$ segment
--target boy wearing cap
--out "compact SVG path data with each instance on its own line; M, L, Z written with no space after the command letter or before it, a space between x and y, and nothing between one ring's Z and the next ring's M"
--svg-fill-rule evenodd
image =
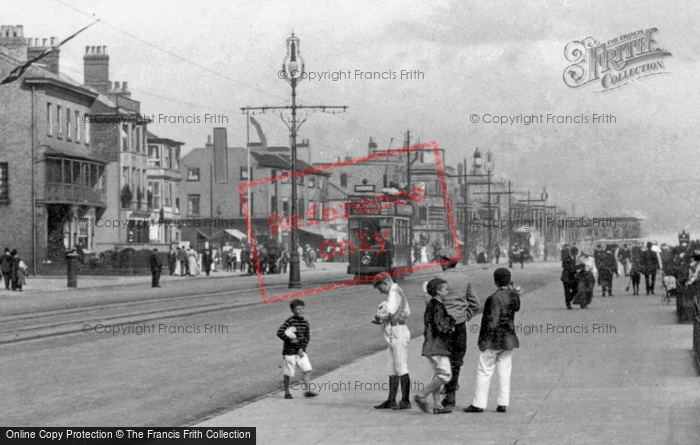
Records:
M372 323L381 325L383 334L388 346L389 395L387 400L379 405L374 406L375 409L394 409L399 410L411 408L410 399L410 378L407 364L408 346L410 339L410 333L405 321L410 314L410 308L406 297L402 289L394 282L388 273L383 272L374 277L373 282L374 287L387 296L386 300L381 303ZM395 400L400 382L402 399L398 405Z
M498 371L499 377L498 412L505 413L509 402L511 369L512 363L512 350L519 347L519 342L515 331L514 316L520 307L520 300L519 295L521 289L511 284L511 275L509 269L499 268L494 273L494 281L498 289L495 293L488 297L485 303L478 343L481 352L478 364L475 394L472 404L463 411L468 412L481 413L487 406L489 387L495 367Z
M422 351L422 355L428 359L433 369L433 376L431 380L426 386L424 391L414 396L414 400L422 411L428 413L427 396L432 394L434 403L433 414L442 414L451 413L451 410L442 405L440 399L440 391L443 385L448 383L452 378L450 359L451 352L450 347L451 342L450 333L455 329L455 319L449 315L443 303L444 299L449 293L447 282L440 278L433 278L427 285L427 292L432 297L426 308L424 318L424 341Z

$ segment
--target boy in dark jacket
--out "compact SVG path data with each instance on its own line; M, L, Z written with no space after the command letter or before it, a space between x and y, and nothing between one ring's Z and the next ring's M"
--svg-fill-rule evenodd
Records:
M487 405L490 382L495 367L498 371L499 379L498 412L506 412L506 408L509 404L510 382L512 359L512 350L519 347L519 342L515 331L514 316L520 307L520 288L512 285L510 271L504 268L499 268L494 273L494 280L499 289L487 299L485 303L478 343L481 353L478 364L475 394L472 404L463 410L467 412L483 412Z
M450 362L450 351L449 347L451 339L450 334L456 324L454 318L448 314L443 302L449 291L446 280L435 278L428 283L427 292L432 297L426 308L424 316L424 342L421 354L428 359L433 369L433 377L426 387L424 391L415 396L414 400L422 411L428 413L427 395L432 394L434 402L433 413L438 414L451 413L451 410L443 407L440 398L440 393L442 386L450 381L452 377Z
M306 390L305 397L316 397L318 394L309 390L310 376L312 369L310 362L306 353L306 349L310 340L310 329L308 321L304 319L303 315L305 307L305 303L302 300L296 299L290 303L290 308L294 315L286 320L280 327L277 332L277 336L284 341L283 351L284 361L284 381L285 399L293 399L290 390L290 380L295 374L295 368L299 367L303 373L304 387Z

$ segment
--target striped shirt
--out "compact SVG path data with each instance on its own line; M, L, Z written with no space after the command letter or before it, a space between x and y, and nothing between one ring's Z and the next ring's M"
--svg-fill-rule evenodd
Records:
M284 341L284 343L282 355L296 355L299 349L301 349L305 352L310 339L310 327L308 322L303 317L294 315L285 321L280 327L277 332L277 336ZM291 339L285 335L285 331L291 327L296 327L296 332L295 333L297 342L293 344Z

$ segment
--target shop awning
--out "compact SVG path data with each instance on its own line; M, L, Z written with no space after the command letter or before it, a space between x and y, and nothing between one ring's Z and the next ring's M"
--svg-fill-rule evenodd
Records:
M228 234L240 240L244 239L242 238L247 238L246 234L236 229L225 229L224 231Z

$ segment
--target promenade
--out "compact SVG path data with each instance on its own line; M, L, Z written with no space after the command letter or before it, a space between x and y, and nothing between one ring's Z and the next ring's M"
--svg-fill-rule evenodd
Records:
M635 297L624 290L628 280L616 277L613 297L601 298L599 286L589 310L565 310L561 283L553 278L552 282L536 292L525 291L516 321L519 328L520 348L514 352L510 405L507 413L496 413L497 377L492 380L488 409L478 414L461 412L473 398L478 350L476 344L481 315L468 322L468 349L461 375L455 412L445 415L424 414L415 405L411 410L397 411L375 410L372 406L386 399L387 391L379 386L387 382L385 351L370 355L312 380L320 394L314 399L304 399L302 389L293 390L294 400L285 400L280 390L230 412L212 418L198 425L209 427L256 427L258 444L331 444L360 443L423 444L430 443L519 444L697 444L700 440L700 378L691 358L692 325L679 325L675 317L675 305L661 304L662 290L657 282L657 295ZM421 357L422 336L412 339L409 348L409 367L413 388L420 389L430 379L431 371L425 358ZM525 270L559 275L557 264L528 264ZM422 317L424 308L414 304L412 317ZM488 295L480 293L482 303Z

